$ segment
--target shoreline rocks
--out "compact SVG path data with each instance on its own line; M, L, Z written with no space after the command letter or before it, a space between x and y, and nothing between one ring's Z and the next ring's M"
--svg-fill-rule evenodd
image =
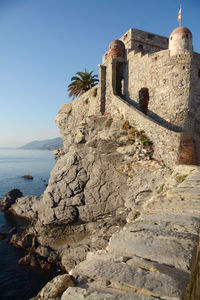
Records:
M23 196L23 193L18 189L13 189L7 193L2 201L0 201L0 206L2 211L4 211L8 210L11 206L11 205L15 203L16 199L17 199Z
M20 263L49 268L52 264L66 272L70 272L75 280L76 288L70 287L57 299L75 299L72 295L85 294L88 298L97 292L95 285L103 291L96 294L96 298L111 294L109 290L113 289L113 294L121 299L121 293L118 288L117 276L113 282L109 276L105 280L95 272L95 268L100 273L110 265L119 269L124 268L124 275L136 272L142 272L140 268L132 270L126 262L133 263L134 257L126 255L116 255L117 262L113 260L115 255L108 253L106 249L111 249L110 242L117 236L123 237L123 228L127 228L127 223L133 223L143 216L147 203L157 197L162 197L168 188L177 184L175 167L173 172L163 165L153 159L153 145L146 146L133 136L136 132L138 136L140 131L122 129L122 125L126 121L113 118L112 123L107 126L107 117L81 119L76 127L74 115L67 115L57 116L57 121L64 131L64 142L65 146L63 150L56 152L56 164L52 171L48 185L44 193L39 197L22 195L12 201L7 211L16 216L21 216L30 221L24 232L13 234L10 242L13 246L20 247L26 251L27 255L18 262ZM94 267L94 273L80 272L85 260ZM137 241L142 230L145 237L143 243L148 239L149 228L145 230L141 227L135 237ZM104 251L101 257L94 255L98 265L93 266L94 261L88 259L91 253L101 253L98 251ZM130 296L139 297L134 299L152 299L138 296L137 292L131 290ZM120 250L120 242L117 238L115 243ZM121 282L120 289L127 293ZM157 234L152 233L150 240ZM156 282L160 283L157 275ZM126 286L131 282L125 282ZM146 260L144 265L148 266Z

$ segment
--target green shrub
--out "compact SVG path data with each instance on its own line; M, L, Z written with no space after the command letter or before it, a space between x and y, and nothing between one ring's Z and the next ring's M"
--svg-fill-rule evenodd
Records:
M176 176L176 180L179 184L183 182L186 178L188 175L189 174L184 174L186 175L180 175Z
M128 120L124 121L124 122L121 127L121 129L126 130L130 129L131 127L131 126Z
M141 143L142 144L145 146L149 146L153 144L152 143L148 137L146 136L144 131L142 129L141 131L137 131L137 136Z
M163 183L157 191L158 194L162 192L164 188L165 183L164 185Z
M132 126L129 130L128 128L128 134L132 135L136 135L135 134L137 131L138 130L133 127Z
M105 124L105 127L110 127L113 121L112 117L111 119L108 119Z

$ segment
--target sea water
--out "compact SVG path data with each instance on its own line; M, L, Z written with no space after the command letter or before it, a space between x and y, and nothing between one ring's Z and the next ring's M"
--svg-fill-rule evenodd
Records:
M25 195L34 195L38 196L42 194L45 189L52 169L55 163L55 161L51 151L8 149L0 149L0 199L3 199L6 193L12 189L17 188ZM24 251L15 248L11 246L3 240L0 240L0 300L27 300L36 295L41 288L55 275L50 271L43 271L38 268L34 268L27 266L18 265L18 260L25 255ZM11 217L7 216L0 212L0 232L8 232L12 227L16 225L14 220ZM21 177L26 174L29 174L33 176L34 180L28 180Z

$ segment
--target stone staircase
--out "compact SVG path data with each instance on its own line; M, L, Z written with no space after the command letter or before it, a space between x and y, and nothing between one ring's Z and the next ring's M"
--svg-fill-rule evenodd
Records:
M176 300L200 300L200 294L199 235L200 227L200 168L196 167L191 172L191 166L189 175L182 178L183 182L163 195L155 196L146 203L142 215L134 221L129 223L121 230L113 235L106 250L98 251L94 253L89 253L86 260L82 262L73 269L70 273L77 279L77 286L68 288L62 296L61 300L74 300L85 299L89 300L112 299L155 300L155 299Z

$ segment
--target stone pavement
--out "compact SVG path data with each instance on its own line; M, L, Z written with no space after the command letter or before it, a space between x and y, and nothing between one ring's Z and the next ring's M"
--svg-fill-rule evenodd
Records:
M130 222L121 230L113 235L106 250L98 251L94 253L89 253L86 260L82 262L73 269L70 273L77 279L77 286L68 288L63 294L61 300L72 300L85 299L89 300L112 299L155 300L155 299L176 300L200 300L200 273L199 250L200 208L200 168L196 167L192 168L188 167L188 176L177 186L165 193L153 197L144 205L142 215L134 221Z

